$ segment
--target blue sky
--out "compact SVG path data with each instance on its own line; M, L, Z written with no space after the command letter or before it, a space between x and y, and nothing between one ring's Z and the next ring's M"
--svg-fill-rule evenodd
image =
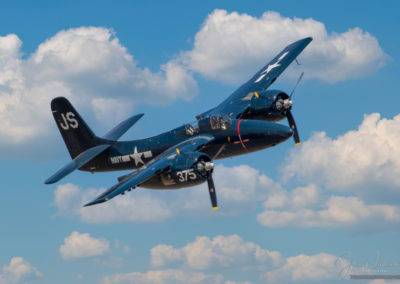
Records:
M0 132L0 167L2 172L0 214L2 225L0 248L0 283L338 283L340 268L351 267L354 273L363 273L369 263L370 272L378 273L371 263L395 264L384 273L399 274L400 176L400 152L397 146L400 141L399 80L400 41L397 35L400 8L397 1L337 1L333 2L297 1L214 1L193 3L189 1L102 1L34 2L14 1L0 5ZM206 185L170 192L152 191L140 189L96 207L81 209L82 205L98 192L112 185L123 172L90 174L77 171L55 185L45 186L42 182L70 159L51 115L49 103L54 96L67 96L97 134L101 135L121 120L141 111L146 114L122 139L134 139L154 135L195 119L196 115L218 104L290 42L311 35L315 39L299 58L301 66L291 66L271 88L290 92L302 70L305 78L296 91L293 110L303 143L298 149L291 140L277 147L248 155L219 161L214 175L220 207L217 213L210 210Z

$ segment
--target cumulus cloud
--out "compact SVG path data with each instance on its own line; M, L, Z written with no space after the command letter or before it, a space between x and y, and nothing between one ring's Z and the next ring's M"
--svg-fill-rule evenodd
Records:
M381 204L367 204L362 200L357 197L351 196L325 196L318 187L313 184L307 187L297 188L291 191L284 190L270 195L264 203L265 210L257 216L257 220L261 225L271 227L282 227L286 226L301 227L344 227L352 229L367 228L370 230L375 230L385 226L389 228L400 223L400 207L391 205Z
M220 208L217 212L210 210L210 203L206 184L192 188L166 192L154 191L139 188L122 196L118 196L110 201L99 205L88 207L81 206L92 200L106 189L84 189L72 184L65 184L57 186L54 195L54 204L58 210L57 214L61 216L79 217L85 223L139 222L158 222L177 216L198 217L200 211L203 218L209 216L232 216L256 210L262 204L264 210L256 216L261 225L271 227L283 227L287 226L302 227L319 227L338 228L378 230L385 228L395 228L400 222L400 206L377 201L369 202L356 195L340 195L334 194L330 191L323 190L317 185L313 184L288 190L257 170L246 165L231 167L220 165L215 168L214 176ZM165 251L162 257L166 257L171 261L182 262L184 258L182 251L168 246L162 246L158 249Z
M41 277L42 275L36 268L26 261L21 257L13 257L8 265L4 265L1 272L0 277L0 284L20 283L27 280L32 278Z
M153 197L150 193L142 190L134 190L131 194L127 194L123 196L119 196L108 202L89 207L82 207L82 205L98 196L100 193L105 191L105 189L94 189L82 190L77 185L70 184L59 185L55 192L54 204L58 209L58 214L66 216L79 216L82 221L90 223L130 222L153 222L163 220L172 216L171 210L162 199Z
M86 105L90 106L99 119L110 119L109 114L110 110L114 113L113 120L122 118L135 103L144 102L154 104L163 104L179 98L189 101L197 92L197 86L195 81L183 66L176 61L172 60L161 66L159 71L153 72L146 68L140 68L133 57L119 41L114 32L110 29L98 27L81 27L76 29L63 30L40 44L35 52L23 58L20 50L22 43L17 35L11 34L0 38L0 118L2 122L0 129L1 147L17 146L27 141L32 141L48 133L53 120L48 106L52 98L59 96L65 96L71 98L74 104L79 106Z
M381 200L387 202L399 201L400 169L400 150L398 146L400 142L400 114L391 119L381 118L377 112L366 116L357 130L352 130L334 139L330 138L323 132L316 133L299 148L292 151L285 162L283 170L287 178L296 177L305 182L313 182L335 191L355 193L364 199L371 201Z
M237 235L224 236L220 235L212 238L205 236L198 236L195 240L180 248L162 244L156 246L151 249L151 265L161 270L150 270L146 272L135 272L124 274L117 274L104 277L102 282L107 284L116 283L221 283L228 284L251 284L251 281L241 281L225 280L221 274L211 274L216 271L221 272L229 270L236 271L240 269L253 277L259 277L268 283L283 283L299 281L313 281L340 278L341 269L349 267L349 262L345 259L326 253L311 255L300 255L284 258L280 252L267 250L252 242L247 242Z
M221 164L216 166L213 174L219 206L218 214L225 215L234 215L256 209L257 203L265 200L269 193L281 189L281 186L270 178L263 174L259 170L246 165L241 165L228 167ZM177 199L178 203L177 210L182 210L189 214L191 212L200 210L215 214L216 212L209 212L210 204L206 183L186 191L180 191Z
M268 272L263 275L267 283L284 283L293 281L293 282L306 280L311 281L318 281L338 278L338 273L336 264L338 259L336 256L324 253L309 256L307 255L299 255L287 258L285 264L277 269Z
M152 283L157 284L172 284L179 283L202 284L200 283L209 284L218 284L222 282L222 275L208 275L201 272L190 272L182 270L166 269L168 270L151 270L144 273L136 272L129 273L125 274L118 274L107 276L102 279L102 284L118 284L127 283L150 284Z
M220 235L211 239L206 236L197 237L194 241L181 248L174 248L170 246L162 244L151 249L151 262L153 266L158 267L167 266L178 263L195 270L203 270L218 267L242 267L240 268L260 266L264 268L270 266L274 267L280 264L283 260L280 253L276 251L271 251L263 249L257 244L250 242L245 242L242 238L237 235L225 236Z
M199 211L209 216L222 215L235 215L256 209L258 203L264 201L269 193L281 189L278 184L257 170L247 165L241 165L233 167L226 167L219 164L214 171L214 176L220 208L217 212L210 210L209 196L206 184L191 188L174 191L161 192L138 188L122 196L118 196L108 202L89 207L82 207L82 205L92 200L106 189L97 189L91 188L84 190L70 183L57 186L54 195L54 204L58 210L58 215L69 216L79 216L82 221L90 223L133 222L150 222L161 221L176 216L198 216Z
M330 82L335 82L351 78L364 76L373 72L383 65L386 57L375 37L357 27L348 30L342 33L328 32L324 24L313 19L289 18L282 16L278 12L268 11L258 18L247 14L242 14L235 12L229 13L225 10L215 9L207 18L195 36L193 49L182 53L181 59L190 69L207 77L219 80L237 83L241 82L255 73L255 68L260 68L264 65L288 44L302 38L312 36L314 40L301 55L302 68L309 78L315 78ZM292 76L298 76L298 72L294 73L289 70Z
M80 233L75 231L69 236L64 239L64 244L60 246L59 251L63 259L70 259L85 258L97 256L102 255L108 252L110 245L108 240L100 238L100 239L95 238L86 233Z

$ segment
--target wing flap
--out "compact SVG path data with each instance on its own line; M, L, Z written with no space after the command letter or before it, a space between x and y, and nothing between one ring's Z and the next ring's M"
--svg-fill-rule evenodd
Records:
M125 191L139 184L144 182L154 176L162 172L170 166L165 162L167 161L163 159L156 162L149 168L145 168L136 172L133 172L130 176L126 176L123 180L110 188L106 191L100 195L94 200L84 205L85 207L105 202L111 199Z
M91 148L83 152L76 157L66 165L50 177L45 181L45 184L51 184L56 182L60 180L75 170L81 167L87 163L112 145L104 144L103 145L99 145Z

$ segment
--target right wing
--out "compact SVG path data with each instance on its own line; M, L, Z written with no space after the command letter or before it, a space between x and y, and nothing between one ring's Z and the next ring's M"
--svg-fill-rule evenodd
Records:
M167 170L171 167L174 160L169 158L173 155L179 154L180 152L193 151L198 151L207 144L214 140L214 137L210 135L200 135L195 137L191 138L169 148L154 159L138 170L123 177L120 182L110 188L95 199L83 206L89 206L105 202L109 200L131 188L136 186L161 173Z

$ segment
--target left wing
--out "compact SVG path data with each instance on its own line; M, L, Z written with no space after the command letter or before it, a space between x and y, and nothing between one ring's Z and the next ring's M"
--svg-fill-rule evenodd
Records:
M249 100L241 100L255 92L266 90L296 58L312 40L311 36L297 41L287 46L265 66L259 71L247 82L240 87L218 106L208 111L197 116L198 119L211 114L225 113L234 117L238 114L244 111L248 104Z
M169 148L147 164L138 170L123 177L120 182L110 188L95 199L83 206L89 206L105 202L124 192L129 189L138 185L146 181L154 176L167 170L171 167L174 160L168 158L171 156L181 152L192 151L199 151L207 144L214 140L213 135L200 135L184 141Z
M251 78L248 82L243 85L231 95L228 99L241 99L247 95L251 92L263 90L267 89L277 78L296 58L313 39L309 37L297 41L291 44L286 47L274 58L265 66Z

